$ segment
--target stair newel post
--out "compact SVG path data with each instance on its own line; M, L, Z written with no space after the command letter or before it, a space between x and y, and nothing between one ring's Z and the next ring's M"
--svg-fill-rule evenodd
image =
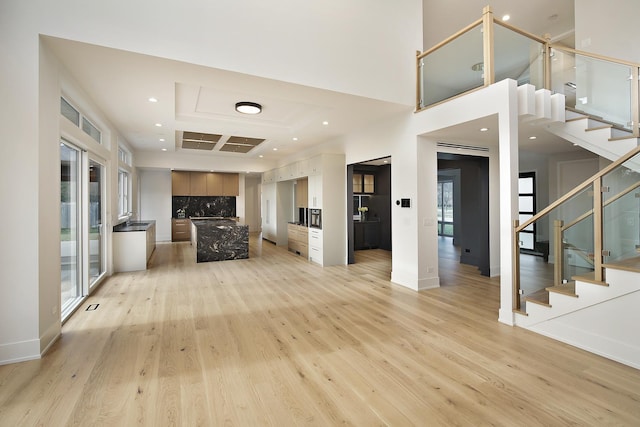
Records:
M513 244L513 250L512 257L513 261L512 294L512 308L519 311L521 307L520 302L520 266L519 233L517 229L519 225L519 220L514 220L513 223L514 231L513 235L514 239Z
M640 137L640 106L639 69L638 67L632 67L632 77L631 75L632 82L631 86L632 94L632 122L633 120L632 128L633 136L637 138Z
M484 85L488 86L495 83L494 64L494 18L491 6L485 6L483 10L483 61Z
M593 183L593 195L594 193L593 207L594 219L593 217L594 233L594 279L597 281L603 281L603 269L602 265L603 253L603 207L602 184L602 177L597 177Z
M555 220L554 223L554 283L557 286L562 284L563 273L564 269L564 251L562 235L562 229L564 225L564 221L560 220Z

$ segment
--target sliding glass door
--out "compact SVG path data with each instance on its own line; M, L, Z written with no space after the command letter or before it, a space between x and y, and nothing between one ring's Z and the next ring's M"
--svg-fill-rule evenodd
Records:
M102 221L104 214L105 167L98 161L90 158L87 152L83 151L63 139L60 144L60 229L61 269L61 315L63 320L67 318L82 300L105 274L104 230Z
M60 145L60 169L61 173L60 178L61 207L60 218L61 272L61 313L63 318L74 309L82 295L82 223L81 199L82 189L81 183L82 169L82 154L79 149L63 141Z
M95 160L89 159L89 186L88 190L89 196L88 214L89 226L88 234L89 238L88 264L89 278L89 285L91 289L105 273L104 244L103 210L104 166Z

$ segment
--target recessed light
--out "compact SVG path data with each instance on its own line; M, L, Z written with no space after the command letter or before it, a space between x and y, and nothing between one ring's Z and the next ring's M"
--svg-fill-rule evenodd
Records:
M485 132L488 131L488 128L481 128L480 130L481 132Z
M278 148L273 148L273 151L278 151Z
M503 15L502 19L503 21L507 21L510 20L510 15L508 14L504 14L506 15Z
M168 150L166 148L162 148L161 150L166 152Z
M149 99L148 97L148 101L154 103L158 102L158 99L154 97L150 97Z
M388 161L386 160L382 161L385 163L388 163Z
M529 140L534 140L538 138L535 136L531 136L530 135Z
M324 121L321 123L325 126L329 125L329 122L328 121Z
M239 102L235 104L235 110L241 113L253 115L261 113L262 107L260 104L252 102L242 101L244 102Z
M158 127L162 127L162 124L160 123L156 123L155 126Z
M165 142L165 138L160 138L159 141L161 142Z
M293 137L292 140L294 141L298 141L298 138L297 137Z
M210 169L210 172L214 172L213 168L211 171Z
M259 158L263 158L264 156L263 155L259 155Z

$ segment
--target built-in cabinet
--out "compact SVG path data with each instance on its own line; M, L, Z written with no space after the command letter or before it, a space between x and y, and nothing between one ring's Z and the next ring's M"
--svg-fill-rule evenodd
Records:
M309 228L309 260L318 264L323 265L324 254L323 247L323 231L320 229Z
M376 221L354 221L354 249L357 250L378 248L380 244L380 222Z
M307 259L309 252L309 248L308 244L309 238L309 232L307 227L295 224L288 224L288 249L293 252Z
M323 196L322 198L323 190L322 175L313 175L308 177L308 208L322 208Z
M191 223L190 219L184 219L172 218L172 241L189 241L191 232Z
M191 173L188 171L172 171L172 195L177 196L186 196L190 195L190 183Z
M234 173L200 172L192 171L172 171L172 196L239 196L239 175Z
M308 178L298 179L296 185L296 207L301 208L299 207L306 208L309 206L308 199Z
M336 154L322 154L314 157L296 162L279 168L264 172L262 176L262 209L263 217L262 226L263 238L283 246L288 244L288 228L285 223L294 221L295 207L303 207L322 210L322 229L308 228L308 259L321 265L341 265L346 263L346 234L344 224L344 215L346 211L346 168L344 155ZM300 202L304 197L305 182L307 192L306 197L307 205L303 206ZM292 187L294 181L297 181L295 192ZM281 220L286 221L282 226ZM296 201L294 205L294 193Z
M363 173L355 173L354 171L352 181L354 194L371 194L375 193L375 175L371 174Z

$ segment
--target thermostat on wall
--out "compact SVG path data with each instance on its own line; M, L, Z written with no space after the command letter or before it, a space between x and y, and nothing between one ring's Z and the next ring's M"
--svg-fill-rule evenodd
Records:
M411 206L411 202L409 198L402 198L401 201L401 207L404 208L410 208Z

